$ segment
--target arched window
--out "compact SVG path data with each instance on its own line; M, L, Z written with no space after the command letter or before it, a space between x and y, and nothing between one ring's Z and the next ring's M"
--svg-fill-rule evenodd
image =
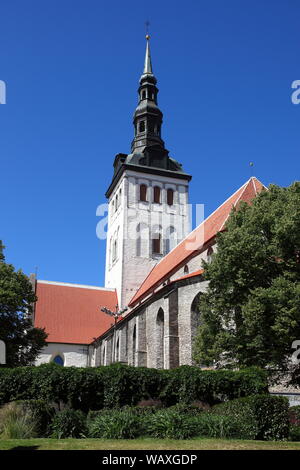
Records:
M209 264L212 260L212 256L213 258L214 251L212 247L209 247L207 251L207 261Z
M132 365L135 366L137 365L136 356L136 326L135 324L133 330L133 334L132 339L133 337L132 344Z
M145 184L141 184L140 187L140 201L142 201L146 202L147 200L147 186Z
M153 202L156 203L160 203L161 194L161 190L159 186L155 186L153 192Z
M118 362L120 360L119 357L119 338L118 338L116 343L115 358L115 362Z
M117 212L119 203L118 198L118 194L116 195L115 204L115 212L116 210Z
M184 275L189 274L189 270L188 265L185 265L184 268L184 274L186 274Z
M156 339L157 361L157 368L159 369L163 369L164 367L164 316L164 312L162 308L160 308L157 315L156 324Z
M111 267L111 265L113 260L112 251L113 243L113 239L111 236L109 246L109 263Z
M176 231L174 227L172 226L171 226L167 229L166 234L166 253L167 253L172 250L176 246L177 242L176 235Z
M169 188L167 190L167 204L169 205L173 205L174 199L174 193L173 189Z
M117 241L116 238L113 242L112 258L112 261L115 261L117 257Z
M161 241L162 237L161 232L161 226L157 226L153 228L152 233L152 253L155 254L161 254Z
M145 130L145 121L140 121L139 126L139 132L144 132Z
M64 360L62 356L62 355L59 354L57 355L53 358L53 362L58 365L63 366L64 366Z
M198 327L199 327L201 322L200 313L200 299L202 294L200 291L194 298L192 303L191 306L191 333L192 339L194 338L197 332Z
M102 355L102 365L106 365L106 344L103 348Z
M146 90L143 90L142 93L142 100L145 100L146 98Z

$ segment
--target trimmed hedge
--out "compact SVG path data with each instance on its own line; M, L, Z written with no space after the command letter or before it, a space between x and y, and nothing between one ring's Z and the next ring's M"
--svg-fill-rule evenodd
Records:
M164 406L171 406L177 403L191 403L195 401L200 401L211 404L240 397L267 392L267 375L265 371L255 368L246 369L238 371L226 370L202 370L196 367L184 366L171 370L161 370L146 368L138 368L119 364L103 367L91 368L62 367L52 363L35 367L21 367L12 369L4 368L0 369L0 405L11 401L31 399L44 400L49 403L66 404L72 408L84 411L106 408L119 408L125 406L133 406L142 400L155 399L161 400Z
M289 403L286 397L266 395L256 395L233 400L213 407L211 413L232 418L239 423L240 429L240 438L246 439L267 440L280 440L287 439L289 435Z
M300 441L300 405L296 405L289 408L289 414L290 430L289 439L292 441Z

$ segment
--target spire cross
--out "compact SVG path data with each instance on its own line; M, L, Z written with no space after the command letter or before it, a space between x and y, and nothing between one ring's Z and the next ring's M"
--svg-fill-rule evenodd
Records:
M145 22L146 32L146 39L149 39L150 38L149 33L149 29L150 23L148 20Z

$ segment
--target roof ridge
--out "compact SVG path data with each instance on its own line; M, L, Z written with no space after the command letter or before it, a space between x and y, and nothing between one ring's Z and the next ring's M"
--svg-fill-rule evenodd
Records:
M230 199L244 187L249 181L250 180L248 180L232 194L221 204L206 218L198 225L184 238L168 253L163 257L161 259L158 263L155 264L149 273L140 286L141 287L148 277L154 268L154 267L159 265L164 260L180 245L184 243L193 233L194 232L206 221L211 217Z
M37 283L44 284L61 286L70 287L74 287L90 289L105 291L113 292L117 290L114 288L109 288L97 286L86 285L71 283L67 283L55 281L39 280L38 278Z
M129 306L137 302L142 297L149 293L152 287L156 286L170 275L171 271L172 272L186 261L186 257L171 265L170 261L172 261L172 254L176 253L176 250L185 250L186 244L197 236L197 232L203 228L204 230L207 224L213 223L215 214L217 216L219 211L222 212L222 209L225 209L225 223L229 214L226 216L228 202L232 200L232 206L235 206L242 197L252 180L254 179L251 177L223 202L206 218L196 227L179 243L154 266L148 275L143 281L129 302ZM149 277L155 268L159 269L162 265L163 275L159 273L159 279L153 279L153 284L147 288L147 282ZM193 248L190 253L191 255L201 248L204 242L203 241L197 248ZM224 221L220 221L222 224L220 228L216 228L216 232L210 239L223 229ZM263 183L258 182L263 186ZM206 240L205 243L206 243L210 240Z

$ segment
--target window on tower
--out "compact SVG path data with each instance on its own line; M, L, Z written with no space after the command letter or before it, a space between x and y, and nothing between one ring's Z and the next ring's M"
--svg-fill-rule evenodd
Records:
M145 130L145 121L141 121L139 124L139 132L144 132Z
M167 204L171 206L172 204L173 206L174 200L174 193L173 189L169 188L167 191Z
M147 200L147 186L145 184L141 184L140 187L140 201L142 201L146 202Z
M145 100L146 98L146 90L143 90L142 93L142 100Z
M162 231L161 226L157 226L153 229L152 240L152 253L155 254L161 254L161 243L162 237L161 235Z
M161 252L161 235L159 234L157 238L153 238L152 241L152 250L153 254L160 254Z
M156 203L160 203L161 195L161 191L160 187L156 186L154 187L153 202Z

